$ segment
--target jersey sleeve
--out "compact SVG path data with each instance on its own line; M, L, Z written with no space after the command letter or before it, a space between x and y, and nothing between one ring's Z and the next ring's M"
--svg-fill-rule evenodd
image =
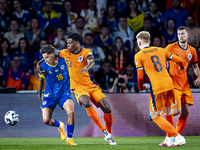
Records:
M144 82L144 71L142 70L144 70L142 62L139 54L136 54L135 57L135 63L137 71L138 85L139 90L142 90Z
M89 49L85 49L84 52L84 57L87 58L91 56L93 56L92 51Z
M135 61L136 69L139 70L143 70L144 69L143 66L142 62L140 58L140 56L141 55L137 54L135 56Z
M183 63L183 60L179 57L175 55L174 54L167 51L166 50L167 59L170 60L171 60L177 63Z
M191 59L192 64L196 64L194 63L198 62L198 59L197 54L195 48L192 48L192 61Z

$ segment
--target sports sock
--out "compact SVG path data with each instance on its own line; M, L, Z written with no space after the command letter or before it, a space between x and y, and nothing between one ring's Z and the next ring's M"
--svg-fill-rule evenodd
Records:
M105 114L104 112L104 119L107 131L110 133L111 133L112 125L113 121L113 117L112 112L108 114Z
M60 122L55 119L54 118L55 122L53 125L53 126L60 127Z
M105 128L102 123L97 114L97 113L93 107L92 105L90 108L86 108L86 111L88 115L95 123L100 129L102 131L102 133Z
M74 130L75 125L71 125L67 124L67 141L72 138Z
M186 124L189 114L184 114L180 113L180 115L177 121L176 125L176 129L179 134L181 134Z
M170 123L165 119L160 116L156 116L158 117L153 117L152 119L161 129L170 134L170 135L175 137L179 134L176 130L171 123Z
M166 115L164 114L166 120L172 124L174 127L174 122L173 115L172 114L168 115ZM171 137L172 136L168 133L167 132L167 137Z

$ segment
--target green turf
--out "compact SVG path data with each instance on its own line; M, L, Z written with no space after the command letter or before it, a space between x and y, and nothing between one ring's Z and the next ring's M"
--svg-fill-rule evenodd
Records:
M59 138L0 138L0 150L62 150L66 149L71 150L79 149L82 150L98 150L111 149L117 150L121 149L126 150L126 149L137 150L163 150L167 149L188 150L200 150L200 137L198 136L189 136L185 137L187 144L179 147L171 147L173 148L165 147L159 147L158 144L164 140L164 137L115 137L114 139L118 145L112 146L108 144L104 141L103 137L92 137L76 138L75 136L74 141L79 145L75 146L67 146L65 145L65 141L61 141L61 139Z

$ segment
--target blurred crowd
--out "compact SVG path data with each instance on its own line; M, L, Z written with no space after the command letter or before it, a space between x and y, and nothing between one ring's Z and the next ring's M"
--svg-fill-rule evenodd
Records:
M54 45L56 49L61 50L67 48L66 44L68 36L74 32L79 33L82 37L82 47L91 49L95 60L95 65L92 71L92 75L97 83L104 92L114 92L118 93L125 92L138 92L137 79L137 74L134 63L134 56L139 50L135 38L138 32L143 31L148 31L151 35L151 46L165 47L169 44L177 41L177 28L181 26L187 26L190 31L190 35L188 43L192 46L196 48L199 60L200 57L200 0L70 0L28 0L24 1L20 0L0 0L0 81L0 87L16 87L17 90L37 90L39 79L36 67L36 64L42 57L39 50L43 45L48 44ZM193 70L189 65L188 74L188 78L191 88L195 88L192 82L196 79ZM145 75L145 83L149 83L148 77Z

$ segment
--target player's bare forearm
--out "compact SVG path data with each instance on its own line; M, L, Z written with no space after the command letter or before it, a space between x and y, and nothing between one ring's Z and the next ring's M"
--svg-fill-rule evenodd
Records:
M194 75L195 74L197 78L194 82L194 86L199 87L200 87L200 72L199 67L197 63L193 64Z
M41 72L42 71L41 66L42 62L46 61L45 60L44 58L42 59L38 62L37 63L37 71Z
M43 101L42 96L42 91L44 84L44 78L40 77L39 79L38 92L38 96L41 101Z
M81 73L86 72L88 72L88 70L91 70L95 64L94 58L91 56L87 58L87 66L81 70Z

